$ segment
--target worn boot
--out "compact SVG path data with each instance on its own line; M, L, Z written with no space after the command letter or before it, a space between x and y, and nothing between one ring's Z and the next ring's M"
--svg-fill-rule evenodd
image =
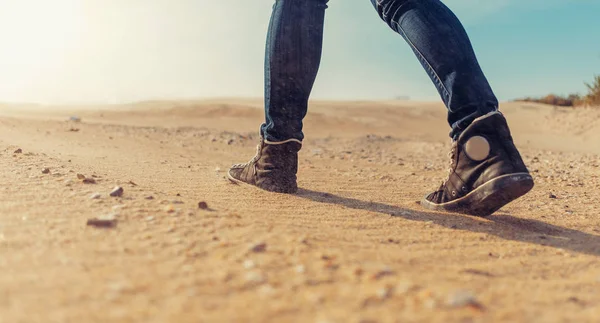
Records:
M533 188L534 182L513 142L506 120L502 114L496 111L485 115L474 120L453 143L450 155L451 161L448 177L438 190L426 196L421 204L425 207L434 210L455 212L478 216L486 216L490 215L505 205L525 194Z
M301 141L296 139L291 139L280 142L271 142L266 140L261 136L256 155L248 162L244 164L236 164L231 167L228 172L228 177L232 182L240 184L248 184L253 185L268 191L283 193L295 193L297 190L297 185L298 153L302 145Z

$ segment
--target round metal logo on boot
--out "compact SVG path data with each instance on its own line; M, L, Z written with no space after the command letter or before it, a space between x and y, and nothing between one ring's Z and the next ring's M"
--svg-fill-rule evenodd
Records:
M490 145L487 139L481 136L474 136L469 138L464 147L466 155L471 159L475 161L482 161L488 157L491 149Z

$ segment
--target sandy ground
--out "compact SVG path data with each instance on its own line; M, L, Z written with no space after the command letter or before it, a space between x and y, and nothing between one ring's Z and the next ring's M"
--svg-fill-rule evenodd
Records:
M508 103L503 106L517 144L536 180L534 191L486 219L425 211L415 202L438 185L445 174L449 144L444 108L438 103L392 102L314 102L305 124L307 138L300 156L299 193L291 197L230 184L224 177L229 164L248 161L255 152L258 126L262 119L261 102L250 100L222 100L195 102L149 102L126 106L67 108L2 105L0 113L0 322L519 322L600 322L600 109L561 109L534 104ZM114 216L118 222L114 228L98 228L85 225L88 218ZM125 189L122 198L107 195L118 184ZM96 179L96 184L84 184L77 174ZM71 114L81 116L82 123L66 121ZM207 210L197 208L201 200L209 205Z

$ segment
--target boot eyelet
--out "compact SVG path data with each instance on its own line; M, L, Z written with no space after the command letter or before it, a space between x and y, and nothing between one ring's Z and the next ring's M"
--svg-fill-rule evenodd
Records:
M468 191L466 187L464 186L463 185L462 190L463 192L467 192Z
M452 191L452 196L456 197L455 196L457 195L457 192L456 191Z

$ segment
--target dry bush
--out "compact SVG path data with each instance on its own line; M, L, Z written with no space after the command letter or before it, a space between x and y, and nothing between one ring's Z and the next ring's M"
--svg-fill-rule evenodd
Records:
M551 94L541 98L533 98L529 97L516 100L518 101L533 102L540 103L557 106L562 106L569 107L574 106L579 104L581 100L580 96L576 94L572 94L566 97L561 96L553 94Z
M585 84L588 89L588 94L582 99L582 103L583 105L592 106L596 106L600 107L600 75L596 75L594 81L592 84L586 83Z
M533 102L557 106L571 107L578 106L593 106L600 107L600 75L596 75L593 83L585 83L589 93L582 97L578 94L571 94L565 97L553 94L550 94L544 97L538 98L533 98L529 97L521 99L517 99L516 101Z

